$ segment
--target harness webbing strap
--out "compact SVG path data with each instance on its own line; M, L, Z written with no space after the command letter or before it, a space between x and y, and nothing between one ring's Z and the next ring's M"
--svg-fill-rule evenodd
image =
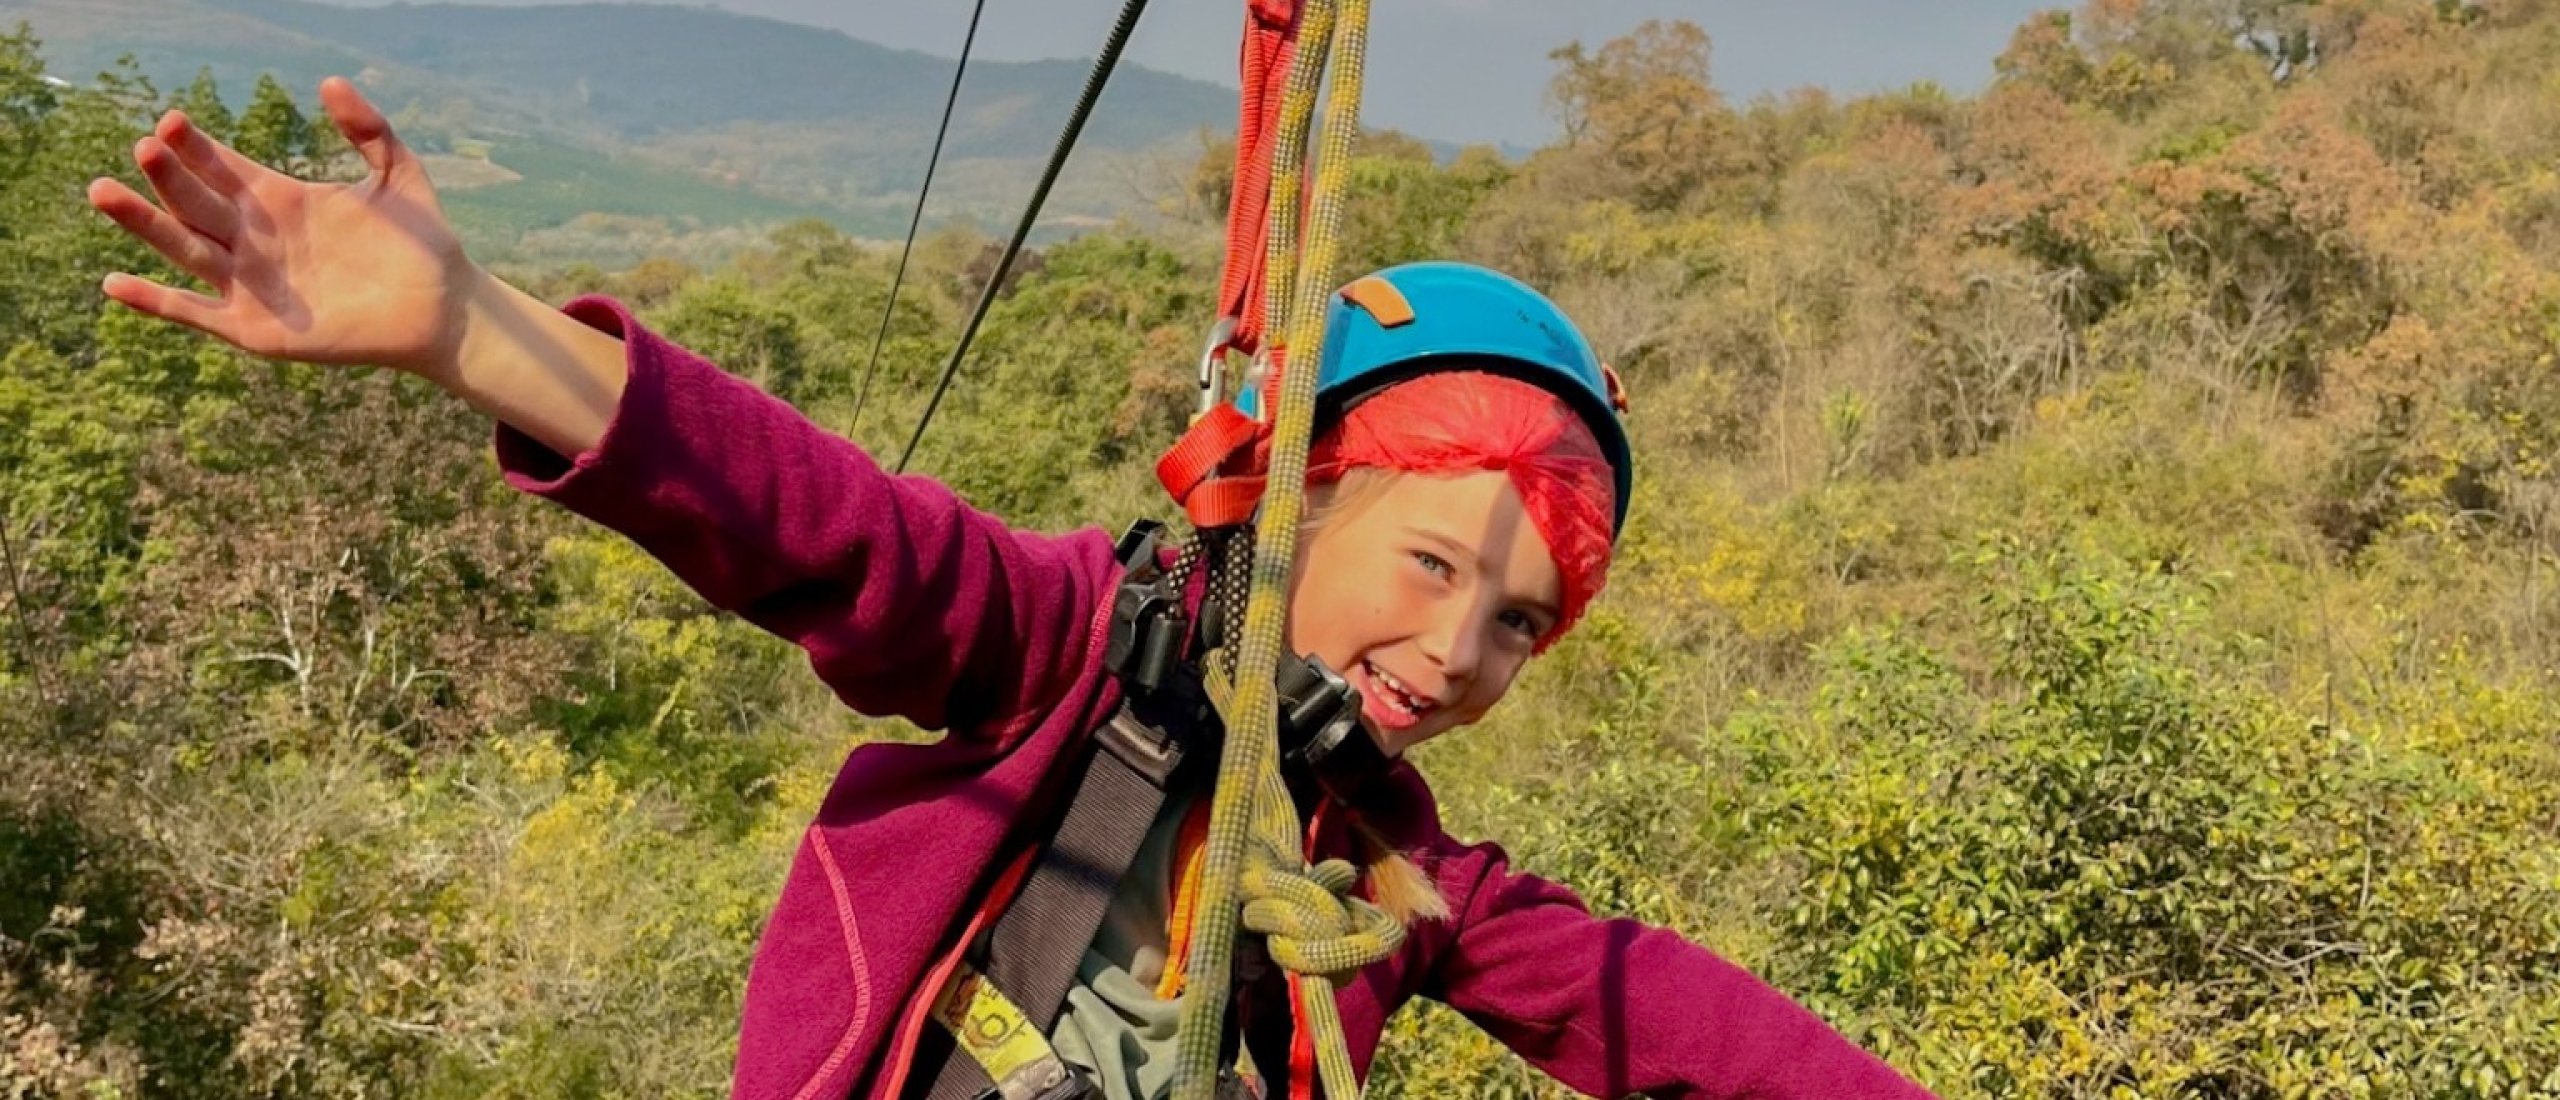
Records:
M1180 759L1180 746L1124 708L1094 735L1095 744L1054 834L1024 884L972 954L976 972L1014 1009L1047 1058L1056 1061L1047 1043L1081 963L1129 866L1133 863L1166 798L1165 787ZM960 1054L945 1060L926 1096L931 1100L973 1100L1012 1077L1029 1081L1015 1063L990 1060L983 1052L999 1045L975 1046L955 1032ZM971 1020L1002 1019L1000 1006L984 1007Z
M1200 418L1155 465L1159 482L1181 506L1196 529L1237 525L1249 520L1263 490L1260 477L1218 477L1220 470L1239 457L1249 453L1259 434L1259 424L1230 404L1221 404Z

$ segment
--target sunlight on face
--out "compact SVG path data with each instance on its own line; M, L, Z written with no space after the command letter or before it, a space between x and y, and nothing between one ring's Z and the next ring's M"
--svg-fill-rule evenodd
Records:
M1289 628L1292 650L1322 658L1362 693L1364 722L1387 754L1395 755L1451 729L1478 721L1503 695L1559 615L1563 579L1508 477L1496 471L1452 476L1379 474L1367 489L1330 485L1311 494L1311 511L1326 518L1296 557Z

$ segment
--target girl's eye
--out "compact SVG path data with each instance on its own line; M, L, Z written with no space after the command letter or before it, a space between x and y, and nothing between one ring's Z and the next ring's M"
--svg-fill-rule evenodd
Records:
M1428 552L1416 551L1413 556L1417 563L1425 570L1445 577L1453 572L1452 567L1444 560Z
M1536 618L1527 612L1514 610L1502 613L1499 620L1504 626L1532 639L1541 635L1542 629Z

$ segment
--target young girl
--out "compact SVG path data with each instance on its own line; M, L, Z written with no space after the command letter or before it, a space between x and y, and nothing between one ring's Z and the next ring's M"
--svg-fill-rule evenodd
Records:
M417 160L348 81L322 85L325 109L372 169L360 185L306 184L260 167L170 114L134 150L157 203L110 179L91 185L92 205L214 290L210 297L115 273L103 287L117 301L273 358L387 366L426 378L497 421L497 455L511 482L631 537L710 601L804 647L817 673L852 708L950 732L936 745L869 745L852 754L806 835L750 974L734 1095L755 1098L947 1096L951 1041L939 1037L936 1005L973 948L995 880L1054 818L1058 776L1079 768L1131 692L1105 663L1124 564L1101 531L1050 537L1011 530L925 478L889 476L857 448L643 327L615 302L587 297L558 311L499 281L466 259ZM1451 839L1405 749L1483 717L1533 654L1567 631L1602 584L1630 479L1624 440L1590 350L1545 300L1508 279L1457 265L1420 265L1361 280L1336 304L1320 380L1330 408L1311 462L1310 524L1290 587L1289 644L1355 688L1361 729L1390 762L1356 786L1297 784L1317 811L1307 853L1418 869L1402 946L1337 989L1355 1067L1365 1075L1388 1015L1417 994L1443 1000L1564 1083L1594 1096L1911 1097L1927 1095L1770 988L1671 932L1592 916L1566 888L1512 871L1499 847ZM1093 938L1046 1039L1073 1079L1051 1095L1160 1096L1168 1089L1187 860L1204 797L1172 790ZM1266 1088L1312 1096L1268 968L1244 970L1233 1020Z

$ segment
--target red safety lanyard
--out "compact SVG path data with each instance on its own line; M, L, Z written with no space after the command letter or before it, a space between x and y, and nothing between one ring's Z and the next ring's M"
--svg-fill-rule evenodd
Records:
M1271 198L1272 154L1299 29L1302 0L1247 0L1240 56L1240 109L1227 229L1227 244L1219 300L1220 316L1234 319L1236 327L1228 346L1249 356L1261 348L1263 317L1260 307L1266 267L1266 229Z
M1223 340L1204 353L1214 358L1230 350L1250 356L1264 348L1262 299L1267 272L1267 228L1272 197L1273 149L1297 42L1303 0L1247 0L1239 62L1241 95L1224 258L1218 304ZM1247 456L1259 433L1258 423L1222 401L1203 414L1156 466L1159 480L1197 528L1230 526L1249 521L1260 498L1263 480L1257 476L1219 476L1233 462Z

